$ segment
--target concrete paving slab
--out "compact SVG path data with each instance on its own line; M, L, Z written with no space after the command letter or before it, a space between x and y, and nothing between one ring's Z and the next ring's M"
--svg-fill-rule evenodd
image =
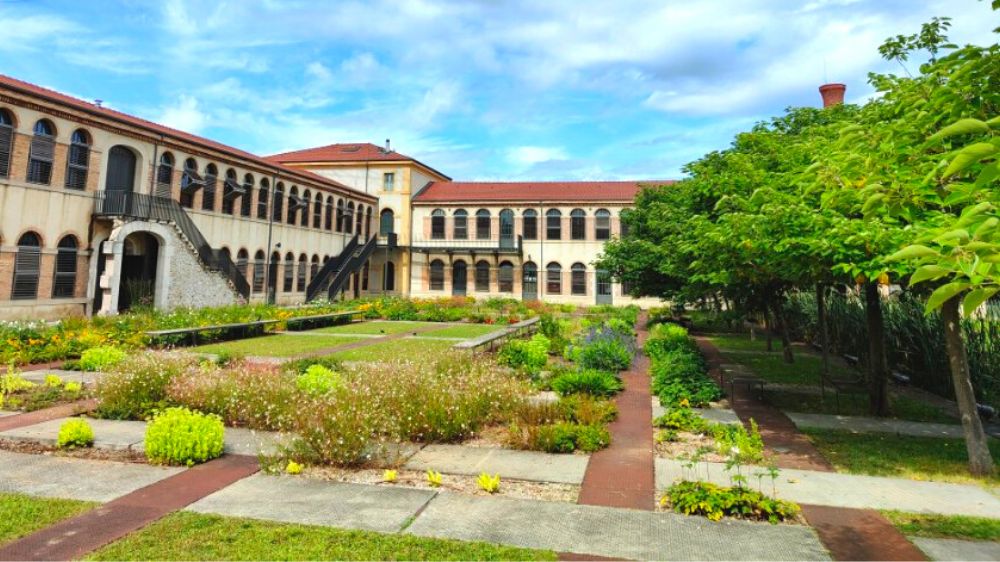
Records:
M27 371L22 373L23 378L32 382L43 384L47 375L53 374L58 376L65 382L79 382L83 384L90 385L94 384L101 375L101 373L93 372L76 371L59 369L45 369L34 371Z
M405 463L404 468L421 471L431 469L444 473L466 475L477 475L482 472L499 473L502 478L558 483L581 484L590 456L570 454L559 455L532 451L519 451L505 449L456 445L428 445L415 454Z
M903 511L1000 518L1000 498L978 486L860 475L790 469L782 469L775 484L778 497L800 503L851 508L894 509ZM684 469L682 463L667 459L655 459L657 490L662 490L686 473L690 479L692 471ZM722 463L708 463L708 481L724 485L731 483ZM756 478L752 474L765 470L759 467L744 467L743 471L752 486L756 486ZM706 463L698 463L697 479L706 480ZM762 481L765 491L770 491L771 481L765 476Z
M8 416L13 415L20 413L21 412L11 411L6 411L0 410L0 417Z
M921 422L863 417L786 412L786 414L798 428L813 428L839 430L854 433L884 433L922 437L963 438L962 425Z
M40 496L102 502L109 501L186 470L179 467L164 467L130 463L111 462L0 451L0 491Z
M993 561L1000 560L1000 542L976 541L915 537L909 537L911 541L927 555L931 560L940 561Z
M433 491L401 487L366 485L316 480L301 477L273 476L258 474L235 483L189 506L188 510L196 512L353 529L364 529L385 532L396 532L436 495Z
M707 408L693 408L693 410L706 420L711 422L727 424L741 424L740 419L732 409L717 407L711 407ZM660 405L659 398L655 396L652 399L653 420L665 414L666 408Z
M807 526L777 525L733 521L711 522L704 518L638 510L527 500L467 496L442 491L404 532L421 536L481 541L583 554L639 560L830 560L815 533Z

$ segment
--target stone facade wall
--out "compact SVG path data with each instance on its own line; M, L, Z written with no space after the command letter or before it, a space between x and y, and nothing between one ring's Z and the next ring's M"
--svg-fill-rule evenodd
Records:
M208 271L201 263L189 245L174 231L173 238L166 241L158 267L168 268L170 280L164 301L164 308L221 306L238 303L241 297L229 284L223 275L217 272Z

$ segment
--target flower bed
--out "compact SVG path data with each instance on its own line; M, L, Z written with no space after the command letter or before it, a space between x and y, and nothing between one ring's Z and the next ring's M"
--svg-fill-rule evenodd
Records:
M57 404L72 402L86 397L88 393L79 382L66 382L56 375L48 375L42 384L32 382L24 379L21 373L14 368L0 375L0 409L24 411L32 411L53 406Z
M658 324L652 328L644 349L651 361L650 372L652 379L652 392L659 397L661 404L666 407L677 406L684 403L694 407L702 407L722 397L722 391L708 375L704 359L685 329L673 324Z

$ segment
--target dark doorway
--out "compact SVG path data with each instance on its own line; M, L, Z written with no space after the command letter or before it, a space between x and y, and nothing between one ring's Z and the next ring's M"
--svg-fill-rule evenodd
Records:
M465 261L460 260L453 263L452 278L453 296L465 296L467 293L467 265Z
M140 308L153 308L155 300L155 285L158 257L160 245L157 239L147 232L137 232L126 237L122 257L118 307L119 312Z
M526 262L522 268L522 299L526 301L533 301L538 299L537 287L538 279L538 273L537 266L532 262Z

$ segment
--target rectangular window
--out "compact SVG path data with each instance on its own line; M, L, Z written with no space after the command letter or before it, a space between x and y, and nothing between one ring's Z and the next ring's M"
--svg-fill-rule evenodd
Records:
M550 294L561 294L561 269L555 269L549 268L546 273L546 291Z
M439 216L432 216L431 221L431 238L435 240L443 240L445 237L445 218L443 214Z
M562 218L561 215L556 214L554 215L550 215L546 217L546 238L549 240L561 240L561 222Z
M571 274L571 291L573 295L586 295L586 274L584 270L573 270Z
M216 183L216 177L213 175L205 175L205 185L202 194L203 195L202 202L202 210L213 211L215 205ZM168 189L168 195L169 193L169 186Z
M571 217L571 240L584 240L586 235L585 232L585 217L581 216Z
M476 265L475 276L475 290L479 292L489 292L489 265L483 261Z
M263 292L264 286L264 279L265 265L263 261L258 259L254 261L253 268L253 293L259 293Z
M498 278L498 290L502 293L509 293L513 292L513 283L514 269L512 265L508 263L505 263L500 266Z
M478 240L488 240L491 236L491 232L490 217L488 216L476 216L476 236Z
M468 233L467 216L463 215L454 215L454 238L458 240L464 240L468 239Z
M51 180L52 169L54 157L54 141L48 137L35 136L32 140L30 148L29 164L27 178L28 182L48 185Z
M69 251L61 249L57 252L56 265L54 273L52 298L70 298L74 296L76 282L77 254L76 250Z
M537 216L529 216L525 215L523 219L523 238L526 240L537 240Z
M394 190L394 182L395 174L391 172L383 174L383 187L384 191L390 191L390 192Z

